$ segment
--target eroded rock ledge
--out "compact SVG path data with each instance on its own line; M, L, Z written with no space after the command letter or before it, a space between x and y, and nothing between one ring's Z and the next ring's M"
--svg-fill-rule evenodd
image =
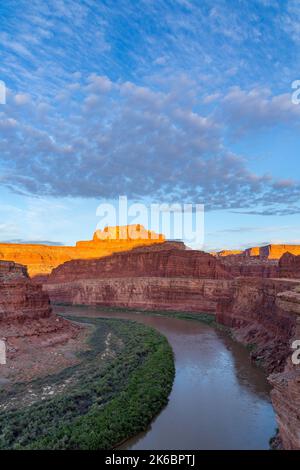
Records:
M52 363L54 369L64 363L54 350L59 345L63 345L76 338L79 332L79 328L73 324L53 314L47 293L43 291L41 286L32 282L28 275L25 267L12 262L0 261L0 338L5 340L8 359L7 365L1 365L1 377L13 380L21 377L28 379L50 367Z
M273 404L276 412L278 424L284 449L300 449L300 366L293 364L290 357L288 356L284 370L281 372L270 375L269 380L273 388L271 395ZM278 308L282 310L295 315L296 319L295 329L291 341L300 340L300 285L291 291L285 292L278 294L276 302Z

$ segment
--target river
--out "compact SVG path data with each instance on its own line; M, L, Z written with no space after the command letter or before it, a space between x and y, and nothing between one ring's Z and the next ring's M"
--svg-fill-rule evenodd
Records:
M274 413L269 396L270 389L262 370L252 363L247 350L235 342L224 333L199 322L133 313L105 312L92 308L63 307L65 308L56 308L56 312L70 315L124 318L138 321L155 328L167 337L173 349L175 356L176 375L168 404L152 422L147 431L126 442L122 449L172 450L210 449L269 449L269 438L275 434L276 424Z

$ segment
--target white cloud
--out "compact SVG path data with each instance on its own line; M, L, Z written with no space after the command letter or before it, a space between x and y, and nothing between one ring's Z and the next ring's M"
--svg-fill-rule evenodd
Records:
M207 116L194 109L194 99L180 102L177 98L181 88L178 84L175 93L171 90L164 92L146 86L142 87L130 82L113 82L106 77L93 76L79 88L67 89L69 96L63 114L49 104L43 121L35 101L28 101L24 106L24 114L19 112L19 108L11 99L4 111L9 115L18 116L18 120L4 116L0 122L2 137L0 160L2 168L2 183L21 191L39 195L97 197L113 197L123 193L133 197L142 197L151 195L152 199L163 197L172 200L190 200L205 203L207 208L250 208L257 204L276 205L284 197L287 203L294 204L300 193L299 182L290 180L273 180L271 176L256 174L248 170L246 160L228 150L225 145L223 124L213 115ZM289 107L283 97L274 97L266 90L254 90L247 92L237 88L232 90L223 98L222 103L233 128L241 123L245 126L270 125L279 119L287 120ZM98 93L91 93L91 86L95 86ZM195 85L191 82L188 87L192 90ZM187 82L182 82L183 91ZM199 104L204 101L200 95Z
M24 93L19 93L21 94L17 94L14 96L14 100L16 104L21 106L26 104L30 101L30 97L29 95Z

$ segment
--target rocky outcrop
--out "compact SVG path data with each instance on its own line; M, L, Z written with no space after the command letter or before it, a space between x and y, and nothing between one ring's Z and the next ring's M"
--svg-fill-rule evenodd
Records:
M164 236L156 234L152 231L148 231L140 224L122 227L106 227L103 231L97 230L94 235L93 240L89 241L77 242L76 246L54 246L30 244L0 244L0 259L15 262L27 266L28 272L31 277L49 274L54 268L67 261L75 259L88 259L106 256L119 251L129 250L137 246L147 246L164 241Z
M182 311L215 313L218 301L224 297L224 293L228 288L228 281L224 280L181 278L135 277L117 277L108 279L93 279L73 281L65 283L53 284L48 284L44 287L54 303L118 307L143 309L144 310L163 310Z
M217 300L222 296L223 289L227 289L227 280L232 277L213 256L203 252L186 250L184 244L176 242L164 242L166 243L145 248L137 248L127 252L119 253L104 258L91 260L74 260L56 268L48 278L44 286L52 301L56 303L86 304L128 307L135 308L215 312Z
M212 255L220 257L225 257L230 256L241 255L243 254L243 250L220 250L222 251L215 252L211 252Z
M184 244L179 242L167 242L151 247L137 248L127 252L116 253L111 256L90 260L76 260L65 263L52 271L48 279L47 283L60 283L83 279L95 279L123 277L125 278L132 277L171 277L194 278L227 279L231 277L221 264L212 256L205 252L190 250L186 250Z
M78 333L79 328L73 324L53 314L47 293L43 291L41 286L36 284L29 278L25 267L12 262L0 261L0 338L5 340L7 347L7 352L8 362L7 366L1 366L1 375L9 376L25 368L24 358L26 355L28 368L32 371L35 369L34 352L41 358L42 356L42 349L63 344L76 337Z
M290 253L285 253L281 258L279 261L279 275L281 278L285 278L300 279L300 256L296 256Z
M271 396L277 419L281 440L285 449L300 450L300 365L292 363L291 354L287 358L285 369L281 372L273 374L268 378L273 388ZM291 291L279 293L277 297L277 304L279 309L293 315L296 320L296 326L294 334L289 343L300 340L300 285Z
M270 260L266 258L256 257L243 257L234 255L222 257L221 261L226 270L234 277L248 277L271 278L275 278L279 276L278 260Z
M290 311L280 308L277 302L277 298L280 293L292 290L298 285L297 281L280 280L274 279L242 278L232 281L227 297L221 300L217 307L217 321L234 329L234 333L238 340L248 345L252 350L251 354L253 358L263 363L267 371L271 372L282 369L290 350L289 342L295 327L295 317Z
M243 251L239 250L223 250L214 254L219 257L225 257L234 255L244 257L259 257L268 259L273 260L279 260L284 254L288 252L295 255L300 255L300 245L276 244L270 244L265 246L257 247L251 247Z
M217 321L232 328L234 334L237 339L250 347L252 358L262 363L266 369L270 373L269 380L273 388L271 396L277 418L281 441L285 449L300 449L300 366L292 363L292 351L291 346L294 340L300 340L300 281L293 279L254 279L241 278L232 281L232 288L227 290L227 298L222 298L217 307Z
M51 310L48 297L46 293L42 291L41 287L33 283L29 278L25 267L12 262L0 261L0 326L7 323L22 322L29 320L38 320L42 318L49 318L51 314Z
M266 246L250 248L244 251L246 256L259 256L264 257L270 259L280 259L282 255L288 252L296 255L300 254L300 245L277 244L271 244Z

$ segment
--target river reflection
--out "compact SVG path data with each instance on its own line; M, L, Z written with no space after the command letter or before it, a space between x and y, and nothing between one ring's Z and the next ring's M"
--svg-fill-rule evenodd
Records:
M167 337L175 353L176 376L168 404L154 420L148 430L127 442L122 449L174 450L209 449L269 449L269 438L274 435L276 427L274 412L269 397L269 388L263 371L251 363L247 350L229 338L226 334L198 322L132 313L108 312L92 308L65 307L57 308L57 312L71 315L122 318L133 319L155 328Z

